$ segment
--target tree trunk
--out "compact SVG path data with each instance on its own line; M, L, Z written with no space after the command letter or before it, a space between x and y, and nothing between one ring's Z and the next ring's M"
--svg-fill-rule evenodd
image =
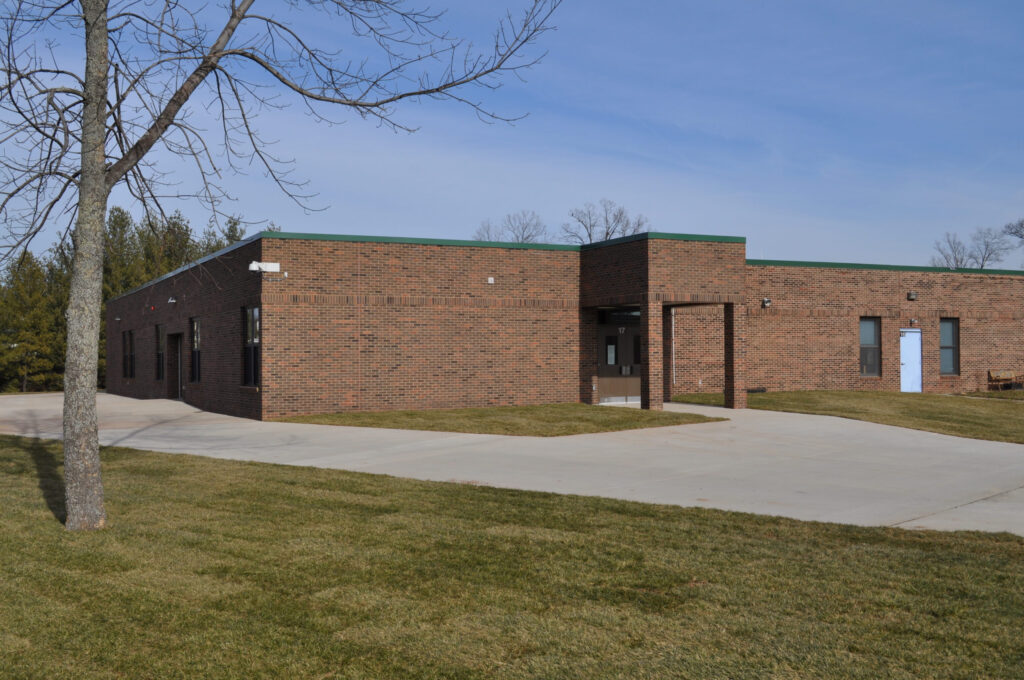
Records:
M77 220L73 236L74 250L67 317L67 347L64 389L63 432L67 530L103 529L106 522L100 466L96 406L99 330L102 288L104 224L108 194L105 175L105 135L108 65L107 2L103 0L82 0L85 29L86 54L81 163Z

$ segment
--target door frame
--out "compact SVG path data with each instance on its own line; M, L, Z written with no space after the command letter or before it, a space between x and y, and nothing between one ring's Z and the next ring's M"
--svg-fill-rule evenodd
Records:
M920 328L900 328L900 392L919 393L923 391L923 367L922 344L922 333ZM916 375L913 375L909 368L907 360L913 357L905 356L905 346L909 341L911 348L916 348ZM909 340L916 337L916 344Z
M641 401L642 341L642 324L635 322L610 322L597 325L598 362L597 379L598 403L627 403ZM616 337L616 362L614 366L607 364L607 341L609 337ZM641 357L641 364L634 360Z

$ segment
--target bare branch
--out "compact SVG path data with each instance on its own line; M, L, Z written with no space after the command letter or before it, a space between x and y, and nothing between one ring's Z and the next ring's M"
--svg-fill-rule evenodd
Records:
M601 199L599 207L589 202L584 207L570 210L570 221L561 225L562 240L568 243L584 244L608 240L641 233L647 230L649 222L645 216L639 214L634 218L630 217L626 209L607 199Z
M262 172L302 208L313 209L308 182L291 178L291 161L273 152L273 143L258 133L258 113L286 104L280 93L297 97L316 121L338 123L348 111L396 130L412 131L416 128L397 119L395 106L406 99L435 98L466 104L484 121L517 120L487 109L469 88L498 88L501 74L517 74L544 55L524 56L524 49L550 28L549 19L562 0L530 0L518 19L508 15L499 23L488 49L481 52L440 28L444 13L406 8L402 0L289 0L256 14L254 0L235 0L222 17L219 30L209 30L219 10L213 6L187 7L177 0L143 2L124 0L111 3L107 25L110 62L107 105L106 187L122 184L137 201L158 211L166 199L197 198L217 217L229 196L223 186L227 173ZM84 27L77 1L14 0L5 16L0 16L0 125L0 181L5 187L0 204L0 220L11 243L25 244L52 216L74 214L85 85L80 63L64 60L52 46L72 44ZM349 37L323 48L290 24L294 12L319 11L330 21L342 22ZM190 160L198 181L194 190L176 185L152 155L155 151ZM214 145L199 119L209 114L218 121L220 142Z

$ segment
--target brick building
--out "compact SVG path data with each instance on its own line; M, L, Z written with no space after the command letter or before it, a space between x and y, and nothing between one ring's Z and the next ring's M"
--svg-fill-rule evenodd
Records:
M142 398L180 398L202 409L260 419L306 413L636 399L650 409L677 393L720 391L730 406L744 407L748 389L785 390L818 389L960 392L985 389L988 370L1024 369L1024 272L830 263L746 260L744 238L651 233L583 246L500 243L263 232L110 301L107 312L107 392ZM279 271L251 271L253 262L279 264Z

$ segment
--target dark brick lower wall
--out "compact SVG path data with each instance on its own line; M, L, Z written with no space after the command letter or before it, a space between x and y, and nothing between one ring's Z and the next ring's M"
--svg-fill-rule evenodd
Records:
M108 303L107 318L107 368L106 383L108 392L138 398L175 398L174 382L178 372L176 342L180 342L181 372L181 399L201 409L250 418L261 417L261 395L256 389L242 385L242 307L259 304L261 280L259 274L247 271L248 263L260 259L260 245L258 241L238 248L210 261ZM133 330L135 341L135 377L125 377L122 368L122 332ZM192 359L189 322L192 317L200 321L200 381L191 381ZM157 379L157 324L162 325L167 337L164 377Z

